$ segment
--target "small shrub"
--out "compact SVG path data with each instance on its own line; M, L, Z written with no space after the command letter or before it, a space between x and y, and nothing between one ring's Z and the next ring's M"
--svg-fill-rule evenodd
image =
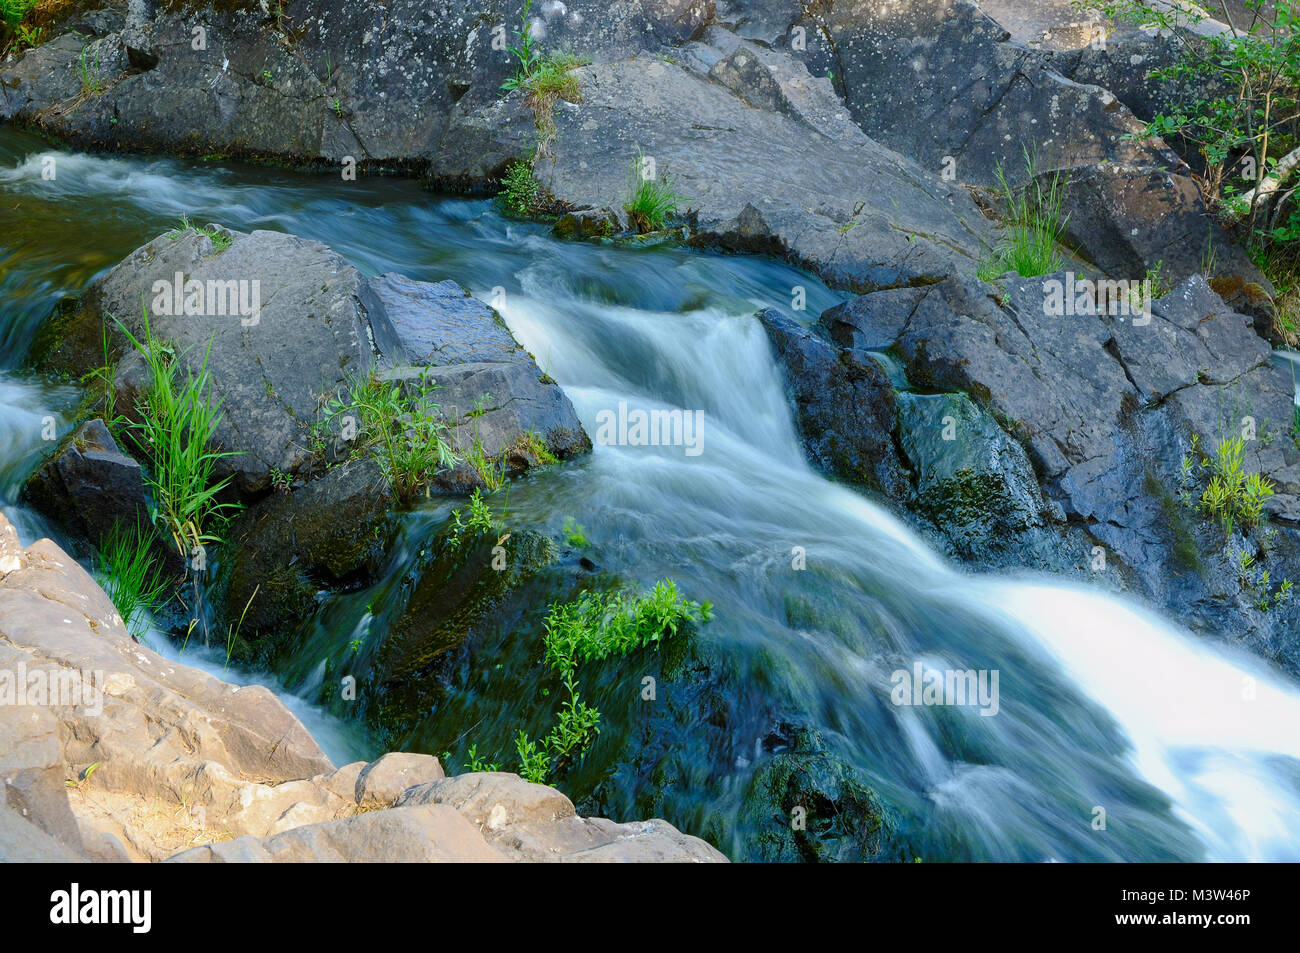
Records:
M518 216L529 216L539 213L541 205L542 188L534 176L531 159L521 159L513 162L508 166L502 180L502 188L498 196L507 211Z
M1246 476L1244 472L1244 441L1240 436L1221 442L1214 457L1209 460L1210 480L1198 502L1202 512L1221 521L1226 533L1231 533L1236 525L1248 530L1258 525L1262 517L1264 504L1275 493L1271 481L1257 472Z
M453 551L459 548L466 533L479 535L499 532L504 526L503 522L494 517L489 506L482 497L480 490L476 488L471 495L467 510L457 509L452 511L452 521L448 537L448 545Z

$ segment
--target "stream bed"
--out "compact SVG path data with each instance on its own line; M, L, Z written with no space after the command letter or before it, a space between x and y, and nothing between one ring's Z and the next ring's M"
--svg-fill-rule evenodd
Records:
M54 530L18 501L18 488L46 447L41 423L52 416L65 434L80 397L76 387L37 380L20 371L31 335L55 305L183 216L241 230L276 229L327 243L368 275L394 271L419 280L453 279L498 308L519 341L564 389L591 435L601 414L627 407L701 410L701 453L679 446L597 445L591 456L530 474L489 498L512 530L534 530L562 541L565 522L581 526L599 578L642 589L671 577L689 599L712 602L715 617L698 633L700 667L669 679L653 703L640 696L649 668L602 666L589 685L603 728L587 757L555 782L586 811L624 821L655 815L709 839L734 859L758 858L775 818L755 787L772 783L772 761L813 732L841 791L861 781L880 810L883 860L1300 860L1300 688L1256 659L1213 647L1142 607L1054 578L975 576L944 560L882 505L822 477L806 463L777 365L754 311L769 306L805 323L845 296L781 262L660 247L560 242L545 226L508 220L488 201L438 197L399 179L338 180L251 167L63 153L20 131L0 127L0 505L27 543ZM512 739L522 726L536 733L555 702L541 664L541 622L548 600L571 596L581 575L566 565L537 579L525 602L477 630L446 667L437 705L368 729L327 691L342 666L363 670L380 646L397 592L460 500L435 498L405 514L381 578L362 590L324 596L271 672L265 672L339 762L373 757L389 746L450 755L449 772L475 754L517 771ZM997 675L996 706L895 704L896 672L966 670ZM221 673L220 659L195 652L182 660ZM806 289L807 310L789 311L795 286ZM42 178L44 155L56 155L56 178Z

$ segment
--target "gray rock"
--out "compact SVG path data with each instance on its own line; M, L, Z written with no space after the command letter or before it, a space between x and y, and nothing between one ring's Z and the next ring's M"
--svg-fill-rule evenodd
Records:
M774 312L766 310L758 314L784 372L805 447L811 460L828 474L900 500L906 496L908 486L893 441L895 403L893 387L885 371L871 354L852 348L841 348Z
M121 451L102 420L96 418L83 424L64 440L25 485L25 496L37 509L55 520L74 536L97 545L111 533L114 525L150 527L149 504L139 463Z
M108 326L118 356L131 351L114 318L122 322L139 339L143 333L142 300L148 307L151 330L156 337L171 344L184 367L195 372L207 358L213 400L220 402L223 418L214 438L220 447L237 454L219 461L217 475L231 475L242 494L255 494L269 487L272 468L293 475L315 464L308 433L326 399L338 391L349 378L368 373L380 358L381 348L395 349L396 336L359 272L322 244L275 232L225 233L231 244L222 250L206 233L193 230L162 235L133 253L86 290L81 311L47 329L35 350L42 365L78 375L102 362L101 327ZM137 359L120 364L115 382L123 412L133 411L132 394L140 389L143 363ZM175 312L177 274L187 295L193 282L203 283L202 314L162 313L159 297L171 298L170 310Z
M1036 154L1041 169L1066 168L1104 161L1177 169L1182 162L1160 142L1133 142L1123 137L1142 128L1136 118L1106 89L1073 81L1052 69L1042 54L1014 41L1004 29L967 0L915 0L906 4L839 3L816 15L832 47L838 81L853 117L867 134L917 161L921 167L938 176L950 156L957 180L987 186L996 185L999 164L1012 185L1025 179L1024 149Z
M1007 435L987 413L962 394L898 395L899 445L915 476L914 510L925 515L952 541L957 552L969 558L999 547L1006 538L1017 538L1027 530L1042 526L1044 506L1035 474L1022 447Z
M697 240L739 250L773 253L808 266L833 285L871 290L930 279L973 268L973 253L990 229L968 196L864 135L841 113L835 114L816 80L796 63L767 73L792 114L755 109L722 82L644 53L634 58L592 65L577 71L583 90L582 103L556 105L554 155L537 160L536 176L557 198L579 209L613 209L619 216L630 197L629 178L639 153L655 159L656 175L667 176L693 217ZM453 145L439 154L429 171L434 184L488 182L505 158L528 154L533 136L531 120L515 93L500 102L453 118L446 140ZM730 72L722 78L743 89L745 81Z
M1110 277L1139 281L1159 266L1161 282L1170 287L1204 270L1212 259L1216 276L1235 276L1241 283L1258 285L1261 296L1272 296L1273 288L1244 252L1206 210L1198 186L1191 178L1157 169L1101 164L1072 169L1065 182L1062 212L1066 218L1064 240Z

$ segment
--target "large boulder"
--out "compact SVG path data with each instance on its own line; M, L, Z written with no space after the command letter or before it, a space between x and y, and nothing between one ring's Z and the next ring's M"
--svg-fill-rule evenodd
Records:
M554 117L557 135L548 155L537 158L534 174L559 200L626 225L630 177L639 158L654 158L656 176L665 176L691 212L696 240L734 249L778 254L812 269L832 285L865 290L930 280L972 267L989 227L969 196L865 135L852 124L824 78L813 77L798 63L783 61L779 70L769 69L768 52L735 44L728 53L719 38L713 61L698 52L680 64L647 54L576 70L583 94L581 103L556 103ZM429 169L432 183L491 186L506 160L530 154L535 133L531 114L517 93L491 105L455 115L448 131L448 145ZM748 76L755 67L767 78L761 89ZM778 104L780 111L753 106Z
M147 305L149 331L174 354L184 375L208 366L210 398L222 409L214 447L232 454L218 461L215 475L232 477L234 492L251 504L224 535L231 541L223 590L228 619L244 618L239 650L242 657L261 636L281 633L308 608L318 591L362 581L379 565L388 511L398 502L372 452L346 433L346 395L355 382L375 373L399 387L419 377L431 381L450 445L463 462L434 474L433 489L462 493L509 475L589 451L592 444L566 395L514 338L497 313L452 282L423 283L393 273L369 280L325 245L274 232L239 233L215 227L177 230L148 243L91 285L77 307L65 308L45 326L33 351L40 368L80 376L103 363L103 329L109 333L117 407L132 415L150 383L145 363L126 336L144 340ZM77 469L84 457L65 454L35 484L47 490L55 474ZM89 459L102 470L107 450ZM68 493L49 495L53 509Z
M152 335L170 345L184 369L194 372L207 361L213 402L220 402L222 419L214 437L221 448L236 454L218 461L218 475L231 475L241 494L257 494L269 486L273 469L292 475L315 465L309 433L324 404L352 378L367 374L383 354L398 351L395 334L359 272L323 244L276 232L238 233L216 229L181 229L156 237L87 288L80 308L49 323L33 349L40 366L78 376L103 363L103 332L107 329L117 366L115 382L121 411L134 414L135 397L147 384L143 362L128 343L122 327L143 341L146 313Z

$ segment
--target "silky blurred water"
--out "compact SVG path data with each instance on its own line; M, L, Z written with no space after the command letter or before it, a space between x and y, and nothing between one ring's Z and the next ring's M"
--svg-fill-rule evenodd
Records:
M981 578L949 565L884 508L817 475L805 462L778 369L754 311L773 306L802 321L842 299L810 276L770 260L556 241L543 226L504 220L489 202L438 198L396 179L354 182L189 162L62 154L19 132L0 129L0 501L25 537L49 528L15 501L18 484L46 445L38 426L52 417L63 432L77 391L18 374L29 337L54 304L186 214L195 222L282 230L327 242L368 275L394 270L420 280L454 279L499 308L515 334L570 397L589 432L617 406L702 411L702 453L691 456L680 446L597 446L591 457L518 480L493 502L507 508L510 526L559 534L566 519L583 525L593 560L631 585L673 577L688 597L713 602L716 616L699 638L729 676L726 724L674 736L658 767L674 780L657 793L654 808L685 830L709 831L729 855L746 857L751 849L740 812L775 711L798 712L818 728L829 750L857 769L891 813L896 841L926 860L1023 860L1300 859L1300 735L1300 691L1254 659L1226 654L1137 606L1048 579ZM537 613L481 637L457 669L443 704L389 738L415 750L463 752L468 745L514 769L510 737L548 704L539 698ZM383 578L364 591L325 598L274 677L287 696L314 698L329 668L356 641L383 639L384 608L453 504L434 500L408 516ZM577 795L599 792L599 806L626 821L642 810L637 785L611 767L639 728L615 705L589 758L567 779ZM998 672L999 712L984 717L976 706L899 706L891 700L893 672L925 668ZM316 707L296 702L328 736L335 759L374 756L375 741L350 726L329 729ZM807 311L790 312L794 287L806 289ZM55 155L56 179L42 179L42 155ZM598 697L613 698L617 684L592 686Z

